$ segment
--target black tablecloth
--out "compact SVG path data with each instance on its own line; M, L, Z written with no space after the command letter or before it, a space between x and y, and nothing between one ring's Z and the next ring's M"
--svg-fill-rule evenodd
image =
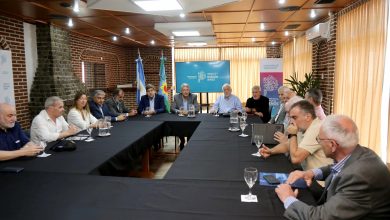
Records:
M0 193L2 197L0 201L1 219L34 219L79 220L92 219L96 220L119 219L246 219L281 219L284 208L274 192L274 187L254 186L252 192L258 196L259 203L240 203L240 194L248 194L248 188L244 181L238 182L205 180L201 181L189 180L154 180L127 178L61 174L25 172L18 174L0 174ZM303 191L299 198L307 202L312 202L310 195Z
M9 166L23 167L27 171L54 172L69 173L88 174L90 173L108 175L114 175L119 172L131 169L135 160L149 147L161 137L161 127L164 123L160 121L132 121L128 122L114 123L112 128L110 137L100 137L94 136L95 141L90 142L80 141L76 141L77 147L76 151L66 152L55 152L48 150L45 152L53 155L46 158L42 158L32 157L0 162L0 169Z
M21 159L0 163L0 168L11 166L25 167L25 171L18 174L0 174L0 205L1 219L130 219L283 219L282 215L284 211L283 205L278 199L273 187L259 186L257 182L252 191L259 199L259 203L241 203L240 194L247 194L248 188L243 177L245 167L255 167L261 172L292 172L292 166L284 155L273 156L267 159L251 156L258 149L250 143L250 137L243 138L239 137L240 132L231 132L227 130L229 126L229 118L217 117L199 114L194 118L186 118L171 114L160 114L149 118L140 116L132 117L127 122L115 123L110 137L100 138L96 137L96 141L88 143L79 141L77 151L56 153L47 158L37 158ZM192 137L163 180L152 180L121 177L99 176L87 174L115 175L115 171L125 170L131 168L131 162L141 155L149 147L165 135L187 135ZM299 198L314 205L313 197L303 189ZM257 117L248 117L248 123L261 123L261 119ZM245 133L250 134L250 127Z

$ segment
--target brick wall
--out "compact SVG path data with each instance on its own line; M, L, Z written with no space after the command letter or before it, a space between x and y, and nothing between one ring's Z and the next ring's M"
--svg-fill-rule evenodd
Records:
M266 50L267 58L282 58L282 54L283 54L281 45L277 45L273 46L267 46Z
M171 48L165 48L151 47L149 48L139 48L140 54L143 61L143 65L144 69L146 84L153 84L156 88L158 90L160 79L159 73L160 67L160 62L161 52L162 50L165 58L166 58L165 63L165 70L167 79L167 83L169 90L172 86L172 59ZM130 80L135 86L136 76L136 69L135 60L138 56L138 48L130 48L129 51L131 61L134 62L130 67L131 76ZM172 91L170 91L170 100L172 100ZM135 92L134 94L134 101L135 99Z
M326 114L330 114L333 113L334 87L335 66L336 46L336 38L337 20L337 16L335 15L330 18L331 29L330 30L330 39L321 41L313 44L312 63L312 71L314 76L320 79L320 88L323 94L323 101L322 105Z
M14 79L14 90L16 106L18 120L21 124L23 128L27 128L30 124L30 116L28 104L27 77L26 79L25 53L24 46L23 21L21 21L6 17L0 16L0 49L11 50L12 54L13 73Z

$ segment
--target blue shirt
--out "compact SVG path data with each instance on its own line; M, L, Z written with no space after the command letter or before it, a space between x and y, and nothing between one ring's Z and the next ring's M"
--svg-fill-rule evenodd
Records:
M13 128L5 129L7 130L0 129L0 150L6 151L10 151L17 150L23 147L25 144L29 142L29 139L21 128L21 127L18 122L15 122L15 124Z
M331 169L331 174L333 175L331 181L331 182L328 187L330 186L335 176L337 176L344 166L347 160L350 158L351 154L349 154L337 163L332 166ZM321 169L319 168L314 168L316 169L312 169L312 171L314 174L314 179L317 180L323 179L323 174ZM284 205L284 206L286 209L294 202L298 200L294 197L290 196L285 200ZM328 189L323 189L326 190Z
M229 97L224 97L226 96L223 95L219 96L214 104L213 108L214 110L218 110L218 113L227 113L231 112L235 110L242 112L242 104L238 97L234 95L230 95Z

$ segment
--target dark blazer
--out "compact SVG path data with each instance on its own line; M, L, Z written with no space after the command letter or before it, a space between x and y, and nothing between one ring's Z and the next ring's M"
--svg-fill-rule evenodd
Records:
M102 115L102 114L99 108L99 105L97 104L92 100L90 100L89 103L90 111L93 116L98 119L100 119L104 118L104 116L111 116L111 122L116 121L116 116L118 115L111 114L109 110L107 105L104 103L103 102L102 110L104 115Z
M174 95L174 99L172 104L171 107L171 112L177 113L182 105L183 105L183 98L181 93ZM188 104L193 104L195 108L195 111L196 113L199 112L199 105L197 99L197 95L195 94L190 93L188 99Z
M105 105L106 104L108 108L110 113L114 115L118 116L124 113L129 113L129 110L125 105L123 101L116 102L114 98L115 97L111 97L111 98L105 101Z
M277 115L276 115L273 117L271 119L269 123L274 124L283 124L286 114L285 107L284 109L284 104L280 105L281 110L277 119L276 118Z
M380 219L390 219L390 173L386 166L378 156L371 150L364 147L359 146L353 151L351 156L346 162L339 174L335 176L331 184L329 185L331 179L330 172L330 166L321 168L325 181L325 188L329 186L327 192L323 194L325 203L317 206L310 206L300 201L292 203L283 215L289 219Z
M158 113L162 113L166 112L166 110L164 100L164 96L160 95L156 93L155 95L154 102L154 108L157 114ZM141 98L138 108L138 112L142 114L146 107L149 107L149 98L147 95L143 95Z
M271 116L269 109L269 99L266 97L261 95L259 99L257 100L256 100L252 97L247 99L246 106L246 107L251 108L255 108L257 112L261 112L263 115L262 120L265 124L266 123L270 120Z

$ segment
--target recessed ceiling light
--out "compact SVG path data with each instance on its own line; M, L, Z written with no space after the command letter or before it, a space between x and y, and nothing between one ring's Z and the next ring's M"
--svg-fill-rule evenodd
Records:
M73 21L72 18L69 18L68 23L67 22L68 27L73 27L74 23L73 25Z
M162 11L179 10L183 10L182 6L181 6L177 0L133 0L133 2L141 8L146 11Z
M182 18L184 18L186 15L184 13L180 13L179 17L180 16Z
M130 28L126 27L128 28L125 28L125 32L126 34L130 34Z
M200 33L197 31L172 31L173 35L178 36L200 36Z
M285 36L288 36L289 34L289 32L287 31L285 31Z
M208 44L204 42L189 42L191 43L187 43L187 45L192 46L205 46Z
M252 42L255 42L256 40L257 39L253 37L251 38Z
M112 39L113 41L117 41L117 36L113 36Z
M279 4L284 4L285 2L285 0L279 0L279 2L278 0Z
M73 11L77 13L80 11L79 4L79 0L74 0Z
M260 29L263 30L265 29L265 27L264 23L260 23Z
M150 44L155 45L155 41L153 39L152 41L151 39Z
M316 16L316 12L313 10L311 10L310 16L311 18L315 18Z
M272 41L272 45L275 45L277 43L274 41Z

